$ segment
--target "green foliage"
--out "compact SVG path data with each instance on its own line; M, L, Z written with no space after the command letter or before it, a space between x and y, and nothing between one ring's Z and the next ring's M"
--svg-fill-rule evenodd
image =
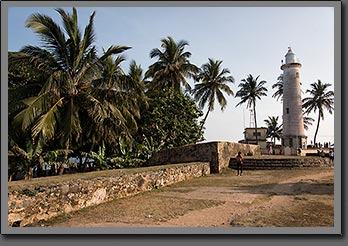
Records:
M230 74L229 69L225 68L221 68L222 60L214 60L209 58L207 64L203 64L199 72L195 77L196 83L194 88L192 92L196 101L198 101L201 109L208 103L208 109L206 115L203 120L201 124L201 129L203 129L204 124L208 116L209 112L214 110L215 100L217 100L220 106L222 111L227 107L227 101L223 93L224 91L228 96L233 96L233 92L229 87L228 83L234 83L234 79Z
M135 118L140 116L135 93L127 93L132 88L125 88L127 78L120 67L120 63L125 60L119 55L115 60L111 56L119 54L131 47L111 45L99 58L96 52L94 29L94 19L95 13L93 12L85 29L81 32L77 19L77 12L74 7L71 14L59 8L55 10L60 14L63 24L61 28L51 17L36 13L31 15L26 22L26 27L31 28L41 39L41 47L27 45L18 52L9 53L9 92L10 96L9 107L9 134L24 152L42 154L39 150L66 149L90 151L94 149L104 141L109 146L115 143L119 136L124 135L131 138L131 134L136 132L137 128ZM99 161L99 152L95 158ZM64 170L62 165L59 174ZM63 157L68 158L68 153ZM28 141L32 146L28 147ZM27 165L29 169L33 165ZM136 67L136 72L140 69Z
M270 117L269 115L268 119L264 120L267 126L267 133L266 137L270 137L273 142L274 146L275 144L275 140L278 139L278 140L281 138L282 134L282 124L280 125L278 125L278 122L279 116L275 117L274 116Z
M90 157L93 158L94 161L93 162L94 167L98 170L102 170L109 169L109 167L106 162L105 160L106 158L105 154L106 150L104 142L103 142L101 146L99 146L98 151L99 152L95 152L91 151L90 153Z
M163 49L153 49L150 53L150 57L159 59L146 71L144 79L142 67L132 60L127 74L121 67L121 63L126 59L120 54L131 48L127 46L112 45L99 56L95 44L94 20L95 12L92 13L84 29L79 28L77 10L73 8L71 14L60 8L55 9L61 17L62 25L57 24L51 17L37 13L32 14L26 21L26 27L31 29L41 40L40 46L27 45L18 52L9 52L9 85L9 175L10 179L20 172L31 178L35 169L41 172L44 162L51 166L54 174L63 174L66 165L72 166L68 161L68 157L76 157L80 160L77 166L77 171L83 171L92 161L96 169L104 169L130 167L138 167L160 149L195 143L204 138L197 119L203 115L192 98L183 92L191 89L187 79L196 76L199 69L188 61L192 54L185 50L189 43L183 40L176 42L170 37L161 40ZM225 69L219 70L221 62L219 60L214 68L218 79L217 100L223 109L227 104L220 90L230 95L232 91L222 83L234 81L231 76L225 76L229 71ZM55 165L60 162L59 171Z
M109 159L108 162L110 167L113 168L130 168L139 167L146 161L143 159L139 158L139 149L140 145L134 141L128 143L121 139L120 138L119 145L119 152L117 156Z
M188 92L191 88L186 78L191 78L198 72L198 68L193 64L190 63L189 59L191 56L191 52L185 51L185 47L189 45L187 41L183 40L177 41L176 43L172 37L168 37L161 40L162 44L161 43L162 50L156 48L150 51L150 58L158 58L158 61L151 65L146 73L146 78L152 78L151 82L147 84L150 90L161 91L166 91L170 89L176 92L182 92L181 84Z
M141 119L139 122L138 142L151 153L152 152L164 148L168 148L195 143L203 139L198 122L198 118L202 116L202 112L191 98L187 95L170 90L165 93L157 94L153 94L149 102L149 109L143 112Z
M9 137L9 144L8 159L9 163L8 164L8 168L9 180L11 181L17 174L21 174L25 179L29 179L33 177L32 169L38 164L42 153L42 149L40 144L35 146L25 137L23 142L21 148L18 143L14 141L10 135Z
M153 154L159 151L164 147L165 143L163 142L158 145L152 136L148 137L147 138L144 134L143 137L143 141L142 143L138 145L139 151L139 156L144 159L146 160L150 159Z

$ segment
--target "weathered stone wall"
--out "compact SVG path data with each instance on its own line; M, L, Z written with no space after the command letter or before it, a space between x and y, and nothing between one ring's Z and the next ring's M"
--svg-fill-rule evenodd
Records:
M19 182L15 181L9 183L8 202L8 222L9 226L24 226L36 221L45 220L64 213L67 213L115 199L132 195L178 182L195 177L203 176L210 173L210 167L209 162L197 162L193 163L180 164L161 167L153 167L137 169L133 172L125 173L120 170L109 170L110 176L105 175L105 170L103 176L91 178L81 176L80 178L56 182L50 177Z
M211 160L212 152L216 154L216 142L206 143L187 145L163 150L154 154L151 159L147 161L145 165L151 166L167 164L182 163L198 161L210 162Z
M334 168L334 163L328 158L314 157L284 158L268 159L267 158L263 159L244 158L243 169L250 170L254 170L277 169L289 169L310 168ZM229 167L233 169L237 168L235 157L230 159Z
M216 172L221 172L221 170L227 167L228 167L231 157L232 159L238 154L239 150L241 152L243 156L251 155L255 156L256 155L260 155L260 147L257 145L243 144L228 142L218 142L218 161L216 167L213 167Z
M209 142L207 143L203 143L183 146L165 150L155 153L149 161L145 165L149 166L170 164L179 163L193 162L197 161L210 162L210 169L212 173L218 173L224 168L228 166L230 158L236 156L239 150L245 155L260 155L260 147L257 145L244 144L228 142Z

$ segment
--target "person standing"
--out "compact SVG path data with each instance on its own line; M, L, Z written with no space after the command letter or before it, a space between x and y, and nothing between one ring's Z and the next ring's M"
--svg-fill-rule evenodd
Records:
M333 162L334 160L334 151L332 150L330 150L329 155L330 160Z
M240 151L239 150L237 157L236 155L237 171L237 176L242 176L243 174L243 158Z

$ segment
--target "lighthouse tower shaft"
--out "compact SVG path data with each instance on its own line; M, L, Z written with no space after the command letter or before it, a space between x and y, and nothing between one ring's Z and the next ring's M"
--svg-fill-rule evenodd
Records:
M280 67L283 71L283 129L282 144L284 148L284 155L295 155L299 154L299 149L305 149L307 144L307 138L304 132L304 126L302 108L301 90L300 71L301 65L295 55L289 47L288 53L285 56L285 63Z

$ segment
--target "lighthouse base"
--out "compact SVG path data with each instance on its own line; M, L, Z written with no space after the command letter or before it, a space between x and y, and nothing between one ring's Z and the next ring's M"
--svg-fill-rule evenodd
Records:
M299 155L304 155L304 153L300 150L305 149L307 149L307 136L283 136L282 141L283 151L282 151L284 155L292 156Z

